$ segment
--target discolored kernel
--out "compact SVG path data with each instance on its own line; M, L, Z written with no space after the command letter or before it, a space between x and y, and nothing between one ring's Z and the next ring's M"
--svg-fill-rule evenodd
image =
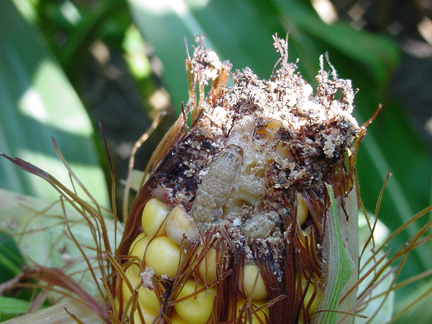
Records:
M166 222L166 228L165 228L167 236L174 242L179 245L180 245L183 239L183 235L193 240L199 240L199 233L192 218L186 212L182 205L177 205L168 215Z

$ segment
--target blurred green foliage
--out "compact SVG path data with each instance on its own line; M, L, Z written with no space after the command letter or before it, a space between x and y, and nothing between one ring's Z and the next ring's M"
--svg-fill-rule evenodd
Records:
M262 78L268 78L278 57L273 48L271 36L276 33L283 37L289 30L289 49L292 63L299 57L298 67L302 75L314 85L320 54L327 53L341 78L352 79L354 87L361 89L357 95L355 113L360 125L368 120L381 102L385 107L370 127L358 156L358 169L362 198L368 210L373 213L382 186L388 172L394 173L385 191L378 216L393 231L430 203L432 171L430 156L410 124L404 111L389 89L392 74L399 64L399 48L391 38L384 34L356 30L346 23L339 21L329 24L322 21L308 0L271 0L264 2L260 0L190 0L180 1L128 0L75 1L67 0L17 0L0 2L0 31L0 61L0 150L10 155L19 156L54 173L59 167L55 161L50 135L56 138L67 160L78 172L92 193L105 204L107 184L101 174L101 168L107 173L106 159L99 137L93 135L93 127L98 121L86 99L90 90L98 91L99 83L88 77L88 72L94 65L107 67L106 61L118 57L124 64L114 65L133 80L132 86L127 85L126 92L133 96L139 95L141 108L138 114L146 121L153 112L150 108L152 95L163 87L168 91L176 113L180 113L181 102L187 100L187 86L184 62L186 55L185 38L190 51L194 43L193 34L205 34L208 47L216 51L223 60L230 60L236 70L248 66ZM19 193L48 198L47 189L5 161L0 161L0 186ZM428 247L423 245L412 253L400 278L406 278L431 268L432 264ZM418 230L422 224L414 224L390 246L395 249ZM112 69L99 69L106 79L117 78ZM106 109L105 114L112 120L119 119L118 115ZM118 138L131 131L127 125L123 125ZM133 116L126 105L121 114ZM104 100L109 100L111 93L103 94ZM416 295L415 287L407 291Z

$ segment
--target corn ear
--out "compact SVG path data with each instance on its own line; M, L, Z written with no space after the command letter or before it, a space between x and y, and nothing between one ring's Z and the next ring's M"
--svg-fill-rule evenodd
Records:
M190 97L184 111L191 116L191 127L187 129L185 116L181 116L152 158L148 180L140 190L128 218L123 239L117 252L125 275L119 277L112 289L117 292L120 318L125 322L132 318L141 323L336 323L343 318L346 323L354 322L356 285L358 277L358 204L354 163L358 145L364 133L352 116L354 92L349 80L339 79L331 64L332 78L324 69L324 58L317 76L318 86L316 92L296 71L296 65L288 63L287 43L275 36L275 48L280 54L279 67L270 80L260 80L249 68L234 74L234 87L227 87L231 66L228 62L221 62L213 51L206 49L199 38L193 57L186 60ZM210 89L207 94L205 90L210 83Z

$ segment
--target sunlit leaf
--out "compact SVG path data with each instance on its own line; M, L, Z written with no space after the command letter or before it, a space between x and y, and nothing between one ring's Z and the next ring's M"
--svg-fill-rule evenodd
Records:
M52 143L51 136L55 137L65 157L102 205L108 205L107 192L104 176L100 168L92 137L93 129L82 104L57 63L43 45L43 37L34 31L20 15L12 1L0 1L0 43L2 47L0 54L0 151L12 156L18 156L39 166L57 177L64 183L68 183L68 176L63 167L56 157ZM42 181L18 169L2 158L0 162L0 187L6 188L15 192L28 194L50 200L55 199L59 196Z

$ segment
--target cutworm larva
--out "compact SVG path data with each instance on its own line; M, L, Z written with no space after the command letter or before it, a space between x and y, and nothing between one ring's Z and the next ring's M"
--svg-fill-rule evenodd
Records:
M211 225L219 222L222 216L223 210L222 208L226 201L227 196L229 195L233 187L233 183L243 159L243 149L236 145L232 144L226 147L221 153L219 157L210 165L207 174L202 178L202 183L198 186L194 203L191 214L198 228L203 234Z
M276 224L276 219L280 216L274 211L266 213L260 213L253 216L244 223L242 227L242 231L245 236L250 239L267 238Z

